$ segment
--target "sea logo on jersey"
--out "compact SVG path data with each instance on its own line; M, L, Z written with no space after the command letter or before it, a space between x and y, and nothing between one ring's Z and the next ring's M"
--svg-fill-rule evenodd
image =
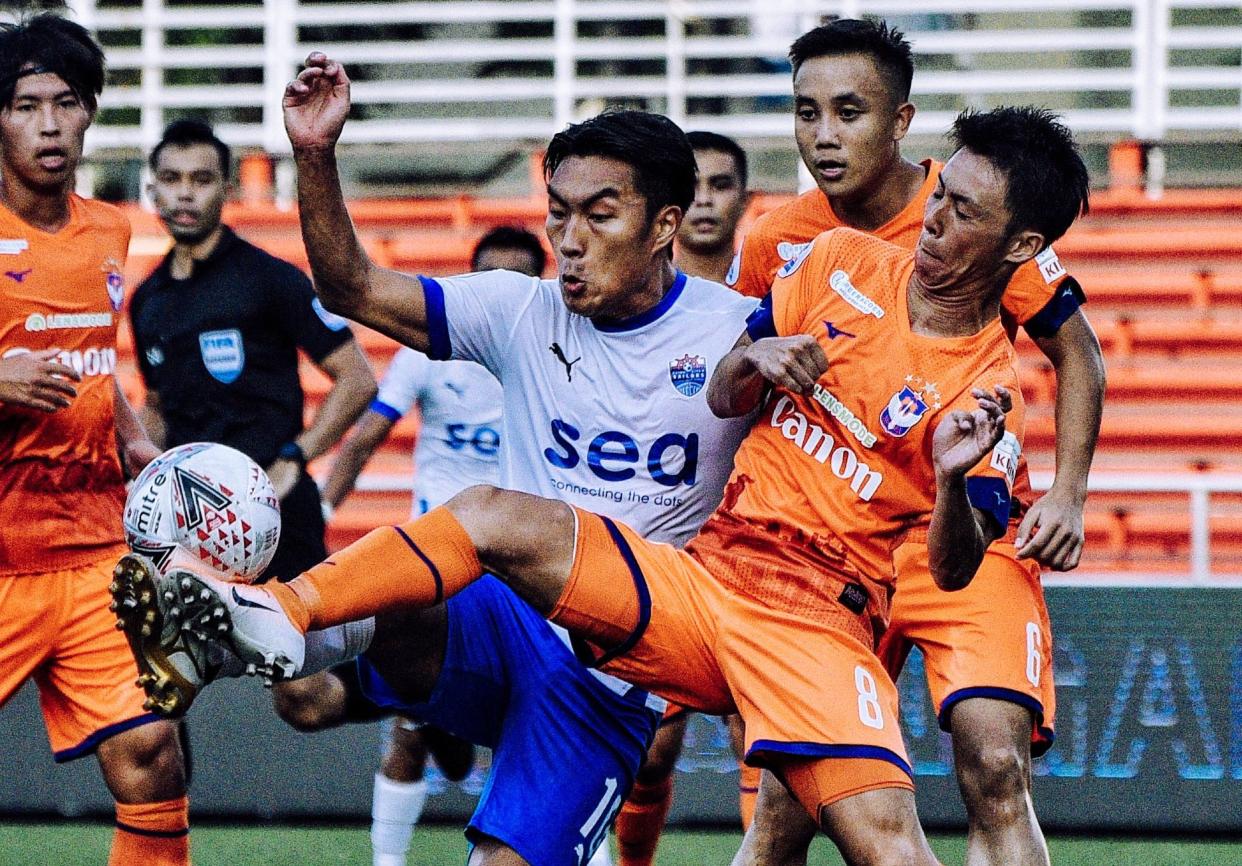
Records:
M115 257L109 257L104 262L101 269L105 274L105 286L113 311L121 310L124 298L124 282L121 263Z
M557 359L565 368L567 377L567 381L572 382L572 366L581 360L581 356L571 361L568 360L563 350L557 342L553 342L549 349Z
M787 242L781 242L777 247L777 252L785 263L778 272L778 277L789 277L798 270L804 261L808 258L814 242L813 241L800 244L794 244Z
M829 284L832 289L848 303L856 309L865 314L871 315L878 319L882 319L886 311L874 301L860 291L853 285L849 274L839 268L830 275Z
M851 488L863 501L870 501L883 481L883 474L873 470L850 448L843 444L838 445L833 436L821 426L810 421L806 415L796 409L796 405L790 396L784 394L775 404L770 421L771 426L779 430L781 435L819 463L827 466L836 477L848 481Z
M245 359L242 335L238 329L202 332L199 336L200 350L204 365L213 378L225 384L230 384L238 378L244 369Z
M673 385L679 393L687 397L693 397L701 390L706 382L706 365L705 360L702 356L686 354L680 358L670 362L670 375Z
M906 385L891 397L887 405L880 415L881 426L890 436L903 437L919 422L930 408L940 409L940 396L934 384L926 383L918 377L910 375L906 377Z
M1035 260L1046 283L1051 284L1066 274L1066 270L1060 262L1058 256L1050 245L1036 256Z

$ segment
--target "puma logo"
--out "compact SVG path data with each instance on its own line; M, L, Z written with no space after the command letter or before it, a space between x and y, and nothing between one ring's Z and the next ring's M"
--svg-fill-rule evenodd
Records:
M32 272L33 268L29 268L23 271L6 271L5 275L10 278L19 283L23 282L26 276L27 276Z
M570 362L566 357L562 349L557 342L555 342L548 348L560 362L565 366L567 377L567 381L572 382L572 366L581 360L581 355Z

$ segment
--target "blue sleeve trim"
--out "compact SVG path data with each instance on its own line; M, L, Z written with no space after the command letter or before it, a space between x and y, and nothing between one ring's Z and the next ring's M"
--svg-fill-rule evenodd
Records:
M639 601L639 616L637 624L627 639L612 650L604 653L593 662L590 666L598 668L610 661L627 653L634 648L645 632L650 621L652 604L650 591L646 580L631 549L614 522L608 518L600 516L630 571Z
M996 521L996 526L1003 531L1009 522L1011 506L1011 497L1008 487L1002 479L989 476L971 476L966 479L967 496L972 506L990 515Z
M769 740L757 740L748 751L745 757L746 764L756 765L750 759L758 752L772 752L803 757L820 758L866 758L886 761L893 764L913 779L913 773L909 763L896 753L883 747L867 745L829 744L809 742L785 742Z
M452 348L448 328L443 287L437 280L423 276L419 276L424 292L429 342L428 357L438 361L450 360L452 356Z
M139 716L107 726L95 732L89 736L80 744L71 748L55 752L53 756L56 763L64 763L93 753L101 743L113 736L148 723L160 721L161 717L151 713L146 713Z
M1044 709L1041 701L1020 691L1002 687L981 686L964 688L952 693L944 699L938 714L939 729L950 733L950 715L954 706L964 700L975 698L983 698L1003 701L1021 706L1032 712L1041 741L1046 741L1050 748L1054 736L1050 728L1043 727Z
M393 422L400 420L402 413L390 405L376 398L369 406L369 410L384 417Z
M1032 338L1045 338L1054 336L1060 328L1087 300L1079 283L1072 277L1067 277L1059 286L1056 294L1040 311L1022 326Z
M747 317L746 330L753 343L765 338L777 336L772 309L772 296L769 291L764 297L757 308Z

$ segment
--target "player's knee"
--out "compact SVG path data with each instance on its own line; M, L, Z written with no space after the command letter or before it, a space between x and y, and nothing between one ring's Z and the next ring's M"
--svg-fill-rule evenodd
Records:
M572 533L573 512L568 506L529 495L488 485L474 485L463 490L448 501L446 506L470 536L482 560L500 566L508 564L519 565L538 558L548 539L564 535L567 528Z
M174 796L184 792L184 763L174 723L159 721L132 728L108 738L98 748L98 757L106 782L116 798L128 802L142 802Z
M968 755L958 755L957 768L964 802L973 822L991 826L1004 826L1026 814L1028 766L1026 758L1014 747L1006 745L975 749Z
M273 689L273 706L278 716L293 728L301 732L315 732L336 726L343 721L344 704L343 691L338 680L331 678L331 688L312 688L300 681L285 682Z

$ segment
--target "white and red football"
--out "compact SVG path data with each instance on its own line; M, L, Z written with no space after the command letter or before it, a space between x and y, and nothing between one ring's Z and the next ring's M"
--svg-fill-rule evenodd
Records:
M182 445L162 453L141 472L129 491L123 517L126 540L133 551L151 559L162 573L174 566L210 571L229 581L248 583L256 581L272 560L280 537L281 521L279 503L265 471L242 452L224 445L199 442Z

